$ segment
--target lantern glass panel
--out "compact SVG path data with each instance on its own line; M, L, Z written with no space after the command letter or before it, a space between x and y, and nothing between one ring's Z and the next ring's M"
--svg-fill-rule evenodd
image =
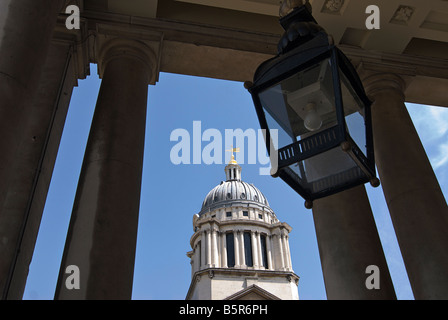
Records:
M340 69L339 71L341 83L341 88L344 112L346 124L346 129L350 136L365 156L367 156L366 144L366 138L365 111L365 107L358 95L353 88L344 73Z
M306 68L292 75L272 86L262 91L258 94L263 109L269 130L278 129L278 146L274 141L274 147L278 149L301 140L326 129L337 125L337 121L335 103L332 72L330 59L325 59Z
M355 181L364 180L368 177L365 174L348 153L343 151L341 147L336 147L327 151L298 162L284 168L295 181L309 194L315 194L333 189L331 188L348 186Z

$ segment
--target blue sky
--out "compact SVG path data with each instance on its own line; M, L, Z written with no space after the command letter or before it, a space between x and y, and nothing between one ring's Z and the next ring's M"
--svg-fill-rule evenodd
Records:
M170 151L177 142L170 141L171 131L181 128L193 133L193 121L201 121L202 132L208 129L216 129L224 135L225 129L258 129L259 125L250 95L243 87L243 83L162 73L157 85L149 88L146 140L133 294L133 299L185 299L191 279L191 269L186 253L191 250L189 240L193 233L192 222L193 215L199 212L204 198L211 189L225 179L224 164L187 164L174 165L170 159ZM33 259L30 268L24 299L53 299L58 272L89 129L100 85L95 65L91 65L91 76L79 82L79 86L74 91L49 192ZM261 164L241 164L243 180L255 184L264 194L280 220L289 223L293 228L289 238L294 272L300 276L299 295L301 299L326 299L325 291L312 216L312 212L304 208L303 199L279 179L259 175ZM406 104L447 199L448 186L448 108L443 108ZM414 299L412 294L381 188L376 188L366 185L380 236L398 299ZM223 141L223 150L230 148ZM246 163L248 159L247 151L244 157ZM209 142L202 142L203 149Z

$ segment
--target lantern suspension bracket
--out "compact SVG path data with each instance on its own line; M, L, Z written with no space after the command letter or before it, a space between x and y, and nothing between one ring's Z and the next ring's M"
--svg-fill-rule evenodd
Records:
M284 54L295 47L312 39L320 32L326 33L324 29L319 25L312 15L311 8L307 0L306 4L300 5L302 6L292 8L286 16L282 16L282 13L280 15L280 23L285 31L278 44L278 54ZM284 1L280 10L282 12L282 8L285 2L290 2L288 1ZM303 2L302 0L297 2Z

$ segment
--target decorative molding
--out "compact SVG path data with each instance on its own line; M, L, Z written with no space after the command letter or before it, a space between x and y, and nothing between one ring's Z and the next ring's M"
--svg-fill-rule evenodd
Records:
M113 39L103 42L98 54L98 68L100 77L103 76L108 63L113 60L125 57L131 57L134 59L139 60L142 64L146 66L146 70L148 76L147 80L148 84L155 84L155 74L158 73L158 60L153 50L143 42L136 40L130 40L123 38L113 38Z
M405 99L404 93L406 85L405 81L399 76L395 74L391 73L372 73L366 73L362 78L363 83L366 93L370 99L374 100L374 97L377 93L385 91L393 91L397 93L402 96L403 102Z
M342 15L345 7L348 2L348 0L326 0L323 5L321 11L323 13L338 15Z
M396 11L395 12L390 22L391 23L404 25L408 25L409 22L415 12L415 8L413 7L404 5L400 5Z

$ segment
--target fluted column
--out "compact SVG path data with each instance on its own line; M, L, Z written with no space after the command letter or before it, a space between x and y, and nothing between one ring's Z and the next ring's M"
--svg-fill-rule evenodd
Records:
M448 208L439 184L406 108L404 95L405 83L401 78L393 74L384 74L372 73L364 75L364 85L369 98L373 101L372 110L373 132L376 162L385 197L414 295L415 299L448 299Z
M57 13L62 9L63 1L59 0L44 0L40 1L30 0L1 0L0 5L0 148L0 274L0 293L2 299L10 298L9 290L22 240L23 228L27 219L25 210L20 215L8 208L11 204L7 202L10 195L14 202L16 194L10 187L17 181L17 175L24 169L19 166L12 167L16 160L18 149L24 139L32 139L25 128L29 127L35 119L32 110L36 107L33 103L41 74L45 64L57 18ZM21 294L14 294L12 298L16 298Z
M390 275L365 188L361 185L322 199L315 200L313 206L313 215L325 286L328 299L353 299L357 300L380 299L396 299L395 293ZM365 271L369 265L376 265L379 269L380 289L370 289L366 287L366 280L368 276Z
M156 64L155 56L149 48L140 42L115 39L105 44L99 55L100 67L103 71L103 77L79 181L62 261L55 299L131 299L139 209L144 145L148 85ZM65 285L66 269L68 265L76 265L80 271L80 290L68 290Z

